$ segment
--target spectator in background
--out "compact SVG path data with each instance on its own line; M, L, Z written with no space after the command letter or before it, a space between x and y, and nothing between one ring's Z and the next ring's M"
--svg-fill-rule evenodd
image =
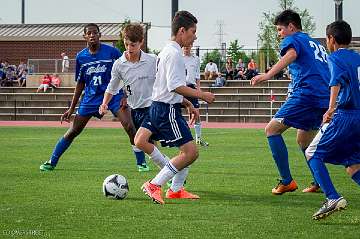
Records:
M226 80L233 80L234 70L232 59L229 57L228 56L226 63L225 68L226 66L226 74L225 76Z
M51 82L51 78L50 74L46 74L41 80L41 83L37 90L37 92L39 92L43 89L44 92L48 91L47 90L50 86Z
M69 59L65 52L63 52L62 54L61 52L62 62L62 72L65 73L69 71L69 68L70 64Z
M245 70L245 65L242 60L241 57L238 61L237 65L236 66L236 70L235 79L245 79L245 74L244 76Z
M53 74L55 75L51 76L51 85L53 88L57 88L60 87L61 80L60 79L58 75L59 74Z
M17 68L17 74L19 78L20 78L23 73L26 68L27 70L27 66L25 62L23 61L25 60L20 60L20 62Z
M218 74L215 80L215 83L210 86L215 87L223 87L226 83L226 81L224 77L222 77L221 73L218 73Z
M249 63L248 64L246 74L245 72L246 79L250 80L251 79L258 74L257 65L255 61L253 60L255 59L251 59Z
M19 81L19 86L24 87L26 86L26 80L28 73L28 69L24 69L26 70L23 70L21 75L20 75L18 79Z
M215 78L218 74L218 69L217 65L212 61L214 60L209 60L209 63L206 64L205 71L205 80L211 80Z

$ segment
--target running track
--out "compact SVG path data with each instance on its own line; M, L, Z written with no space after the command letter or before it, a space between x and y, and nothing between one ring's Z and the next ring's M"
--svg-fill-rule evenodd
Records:
M60 124L60 121L0 121L0 127L12 127L16 126L39 127L69 127L69 124L65 122L65 123ZM251 128L260 129L265 128L267 123L233 123L211 122L202 122L202 128ZM122 126L119 122L92 120L87 125L87 127L94 128L118 128Z

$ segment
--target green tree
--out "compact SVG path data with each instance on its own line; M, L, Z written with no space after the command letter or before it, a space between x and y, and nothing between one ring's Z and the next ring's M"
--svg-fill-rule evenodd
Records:
M313 18L307 9L301 10L294 5L294 0L279 0L279 6L280 10L275 13L267 12L263 12L263 19L259 24L260 32L258 35L261 44L260 48L266 49L270 49L269 53L272 57L273 53L270 50L272 49L277 51L279 47L280 40L277 35L276 25L274 27L274 21L277 15L281 12L287 9L291 9L295 11L300 15L302 22L302 31L307 33L310 35L315 31L316 25Z
M239 43L237 39L233 41L228 45L230 45L228 49L227 48L227 53L228 57L232 57L231 58L234 63L235 66L240 58L244 61L242 62L247 62L249 61L249 57L246 55L245 51L242 50L243 46L239 46Z

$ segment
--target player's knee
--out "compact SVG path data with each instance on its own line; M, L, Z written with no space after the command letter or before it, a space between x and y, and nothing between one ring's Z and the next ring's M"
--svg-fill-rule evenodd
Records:
M355 164L357 165L352 165L346 168L346 173L347 171L348 175L352 176L360 170L360 164Z
M193 147L188 150L188 152L186 152L187 158L192 162L193 162L198 158L199 154L199 153L196 146Z

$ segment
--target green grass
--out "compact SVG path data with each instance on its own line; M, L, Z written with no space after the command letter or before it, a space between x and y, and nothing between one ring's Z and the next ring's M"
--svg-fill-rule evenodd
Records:
M210 143L210 148L200 148L200 157L192 167L188 179L188 189L200 195L201 199L197 201L175 200L167 200L165 205L155 205L139 190L142 183L155 175L157 171L153 165L150 173L138 173L128 141L122 129L86 129L76 140L60 160L57 169L52 172L39 172L39 165L49 157L56 142L66 129L62 128L1 127L0 133L0 238L20 237L25 238L266 238L358 238L360 223L360 189L346 174L342 167L328 166L329 170L337 188L349 202L348 210L335 214L323 221L312 221L311 216L319 207L324 198L323 194L304 194L300 191L312 180L303 158L296 145L294 129L284 135L288 146L292 173L300 188L296 192L278 196L271 195L271 189L277 182L278 175L272 159L262 130L248 129L204 129L203 134ZM105 177L115 172L123 175L129 180L130 192L125 200L109 200L102 195L102 182ZM176 149L161 149L170 156L176 153Z

